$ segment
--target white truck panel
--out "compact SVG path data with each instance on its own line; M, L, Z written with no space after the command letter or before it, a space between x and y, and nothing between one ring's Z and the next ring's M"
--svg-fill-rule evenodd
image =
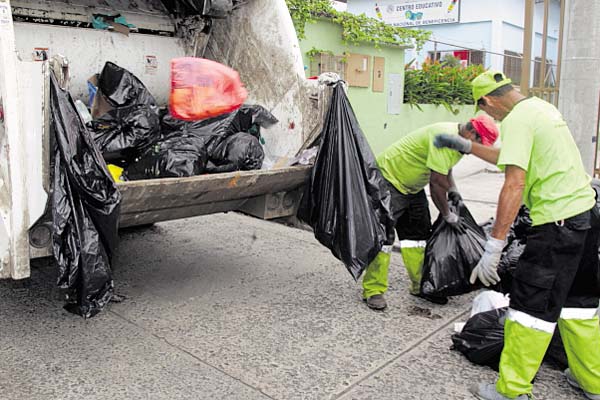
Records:
M71 81L69 89L75 99L80 99L87 103L88 96L87 81L90 76L101 71L106 61L110 61L131 71L147 86L159 104L167 104L170 87L170 59L185 56L185 51L178 38L139 34L131 34L127 36L117 33L98 30L29 23L15 23L16 47L21 59L32 61L34 48L48 48L49 57L60 54L67 57L70 62L70 73ZM155 56L157 61L157 69L146 68L146 56Z

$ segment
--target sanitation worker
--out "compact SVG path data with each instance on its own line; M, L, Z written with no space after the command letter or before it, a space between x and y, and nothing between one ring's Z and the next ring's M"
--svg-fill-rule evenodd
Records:
M600 400L600 327L597 313L600 293L598 256L599 220L595 192L590 186L590 178L586 173L577 146L560 112L552 105L536 97L526 98L513 88L509 79L499 72L487 71L473 80L473 96L479 108L501 122L502 149L491 149L451 135L442 135L436 138L436 145L475 155L505 170L505 182L498 200L497 216L482 259L473 271L471 283L479 279L486 287L499 281L497 268L509 229L523 200L530 210L533 226L527 238L526 246L515 271L505 329L504 345L499 368L499 379L496 384L480 384L470 389L476 398L485 400L528 399L532 392L532 382L537 373L558 324L570 366L564 373L569 384L580 389L587 398Z
M429 183L432 200L444 219L457 229L461 229L461 222L459 216L450 211L448 205L448 198L461 200L452 175L452 168L459 162L463 155L456 150L436 148L433 143L436 134L445 133L487 146L495 142L499 134L497 127L492 119L482 115L463 124L455 123L438 123L423 127L407 135L385 150L377 159L378 166L387 182L391 193L393 218L396 224L396 232L400 241L402 257L411 282L409 292L438 304L447 304L447 297L432 297L421 294L420 287L425 251L425 241L429 238L431 231L431 220L428 201L424 188ZM367 268L363 278L363 296L368 307L375 310L382 310L388 307L384 295L388 288L388 271L390 262L391 246L387 246ZM395 238L390 238L391 244Z

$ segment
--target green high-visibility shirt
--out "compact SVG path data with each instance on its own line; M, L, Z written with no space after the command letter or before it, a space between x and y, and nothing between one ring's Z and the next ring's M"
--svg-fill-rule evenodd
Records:
M443 175L448 175L449 171L461 160L462 154L454 150L446 148L439 149L434 146L433 142L436 135L444 133L458 135L458 123L436 123L414 131L393 144L377 157L377 163L384 177L399 191L404 194L414 194L420 192L429 183L431 170Z
M518 103L502 122L501 127L502 146L497 165L503 169L508 165L516 166L526 171L526 179L523 197L524 204L530 209L531 217L534 226L569 218L591 209L595 204L595 193L590 185L591 179L585 171L578 148L565 121L559 111L553 105L533 96Z

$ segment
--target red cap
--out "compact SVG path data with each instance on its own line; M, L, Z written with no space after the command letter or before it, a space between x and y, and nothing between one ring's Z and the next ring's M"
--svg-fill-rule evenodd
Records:
M470 120L473 126L478 133L482 140L482 144L486 146L492 146L496 141L499 135L499 131L496 124L491 118L487 116L482 114Z

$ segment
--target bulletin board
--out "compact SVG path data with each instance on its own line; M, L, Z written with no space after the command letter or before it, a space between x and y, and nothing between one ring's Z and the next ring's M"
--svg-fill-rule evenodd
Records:
M381 93L384 92L385 72L385 58L381 57L374 57L373 76L373 86L372 88L373 92L377 92Z
M349 86L358 87L363 87L367 88L370 86L371 74L371 57L367 55L357 54L347 54L346 75L346 79Z

